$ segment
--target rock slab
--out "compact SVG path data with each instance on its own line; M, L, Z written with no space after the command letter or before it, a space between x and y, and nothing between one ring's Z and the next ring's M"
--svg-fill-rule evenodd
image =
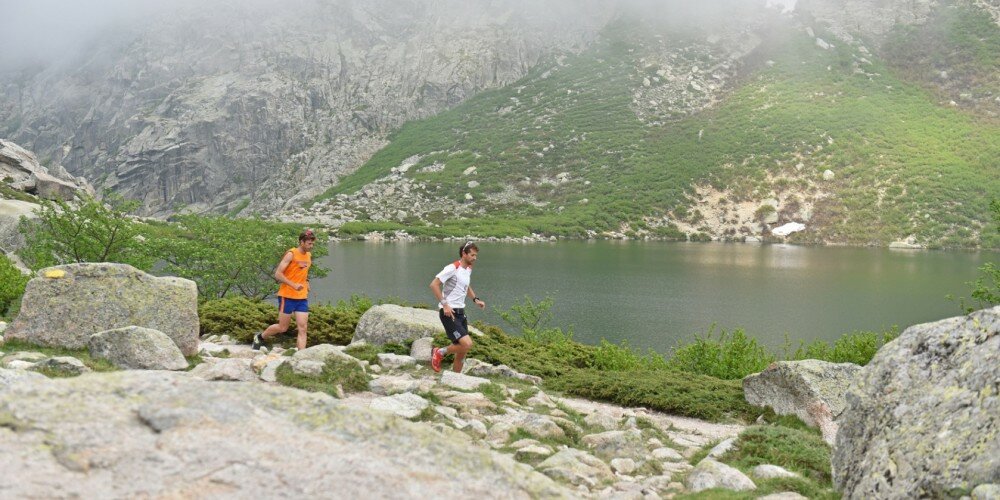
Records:
M165 333L152 329L134 326L104 331L92 335L87 343L90 356L101 359L106 359L119 368L145 370L182 370L188 368L188 363L175 343Z
M835 440L837 429L836 419L845 408L845 394L856 381L860 367L851 363L831 363L817 360L777 361L760 373L750 375L742 380L746 400L750 405L771 407L778 415L796 415L807 424L820 429L825 440L832 445Z
M392 304L385 304L372 307L360 318L351 344L363 342L375 345L383 345L389 343L403 343L426 337L432 337L444 331L437 312L432 310L404 307ZM477 335L483 334L478 330L470 326L470 333Z
M160 371L125 371L87 374L75 378L55 380L21 380L0 389L0 448L9 459L0 460L1 477L18 479L4 483L4 497L17 498L60 497L93 498L239 498L260 496L264 492L287 498L328 498L332 492L345 498L489 498L500 492L511 498L567 498L573 496L565 488L511 458L462 440L446 439L435 430L374 411L346 407L328 395L257 383L220 383L202 381L185 373Z
M744 491L757 489L755 483L740 471L732 467L712 459L706 458L701 461L691 472L686 481L687 488L693 493L713 488L722 488L737 491Z
M955 491L972 491L982 484L1000 484L1000 314L1000 306L970 314L907 328L896 340L885 345L861 372L859 387L849 393L832 456L834 486L848 498L936 498L952 496Z
M197 311L197 289L194 281L173 277L155 277L126 264L98 263L80 263L45 268L27 284L20 313L5 334L8 339L18 339L44 345L80 349L86 347L91 335L108 330L133 326L138 326L161 331L171 338L185 356L197 354L198 350L199 321Z

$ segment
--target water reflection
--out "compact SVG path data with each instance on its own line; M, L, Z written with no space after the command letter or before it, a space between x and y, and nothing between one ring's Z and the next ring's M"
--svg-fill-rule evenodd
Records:
M576 339L588 342L628 340L633 346L664 351L695 333L707 331L714 324L727 329L741 327L770 345L782 346L786 332L793 340L834 339L847 332L929 321L959 314L958 305L943 298L948 294L968 295L968 285L984 262L1000 260L995 252L904 252L857 248L827 248L767 245L628 242L565 242L538 244L503 244L482 242L472 281L473 287L492 307L484 313L473 309L470 319L502 324L494 308L512 305L526 295L538 300L549 294L555 298L556 323L561 326L575 325ZM444 265L457 259L458 243L392 243L344 242L332 244L322 264L334 267L329 277L313 281L313 300L336 301L357 293L377 298L391 296L426 305L434 302L426 285Z

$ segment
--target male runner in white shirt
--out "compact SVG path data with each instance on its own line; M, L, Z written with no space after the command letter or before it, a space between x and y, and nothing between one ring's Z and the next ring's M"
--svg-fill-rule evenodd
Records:
M471 241L460 247L460 259L446 266L438 273L429 285L439 304L439 317L445 329L445 333L453 344L446 348L432 348L431 365L435 372L440 372L442 359L448 354L455 354L453 371L461 373L465 356L471 348L473 343L468 331L467 318L464 310L466 297L472 298L473 303L484 309L487 304L476 296L470 285L472 266L477 259L478 251L476 244Z

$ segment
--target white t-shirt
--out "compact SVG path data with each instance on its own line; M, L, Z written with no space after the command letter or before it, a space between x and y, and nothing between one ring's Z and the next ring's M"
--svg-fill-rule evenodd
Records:
M446 304L453 308L464 308L467 291L471 278L471 266L467 268L461 266L461 261L456 261L448 265L440 272L436 276L443 284L442 291L443 299L440 305Z

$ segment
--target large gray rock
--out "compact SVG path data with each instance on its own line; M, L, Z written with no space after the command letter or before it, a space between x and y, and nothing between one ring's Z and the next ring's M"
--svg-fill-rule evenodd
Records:
M737 469L709 458L701 460L690 473L685 483L688 489L694 493L713 488L720 488L738 491L753 490L757 488L755 483L748 477Z
M356 328L352 343L365 342L375 345L383 345L387 343L402 343L426 337L432 337L445 331L435 310L431 310L405 307L392 304L385 304L372 307L361 317ZM470 334L481 335L480 331L470 326Z
M334 492L344 498L493 497L499 492L513 498L570 497L568 490L524 465L485 448L379 412L346 407L327 395L260 383L220 383L202 381L185 373L158 371L124 371L56 380L21 380L0 390L0 446L6 459L0 461L0 476L18 480L3 482L5 498L62 497L99 498L169 497L178 498L275 496L293 498L324 498Z
M329 344L318 344L294 353L292 358L297 361L315 361L324 364L330 361L335 361L359 364L363 365L362 361L343 352L343 346L336 346Z
M446 370L442 372L440 384L462 390L474 390L482 386L490 383L489 379L467 375Z
M832 458L834 485L848 498L935 498L951 496L956 491L969 491L981 484L1000 484L1000 311L999 307L908 328L897 339L882 347L870 363L862 370L858 387L849 393Z
M182 370L188 368L188 363L175 343L164 333L153 329L134 326L100 332L91 336L88 342L88 349L91 356L100 359L106 359L119 368L147 370Z
M248 382L257 380L257 376L251 366L252 361L248 359L236 358L208 358L189 372L193 376L208 381L217 381Z
M402 393L389 396L374 398L370 404L370 408L381 411L389 412L404 418L411 419L420 415L430 404L427 400L413 393Z
M626 431L610 431L583 436L581 442L593 451L597 456L608 459L616 457L642 458L647 454L645 442L640 431L636 429L631 429Z
M44 370L70 376L74 376L93 371L77 358L69 356L57 356L40 361L35 364L29 369L33 371Z
M750 375L742 380L746 400L750 405L771 407L778 415L796 415L807 424L820 429L825 440L832 445L836 437L837 425L835 421L845 407L845 394L856 381L860 367L851 363L832 363L817 360L781 361L774 363L762 372Z
M57 266L40 270L39 276L28 282L20 312L6 333L7 339L19 339L40 344L78 349L86 347L91 335L103 331L131 326L139 326L161 331L171 338L184 355L195 355L198 350L199 321L197 311L197 289L194 281L173 277L155 277L125 264L99 263L84 263Z

